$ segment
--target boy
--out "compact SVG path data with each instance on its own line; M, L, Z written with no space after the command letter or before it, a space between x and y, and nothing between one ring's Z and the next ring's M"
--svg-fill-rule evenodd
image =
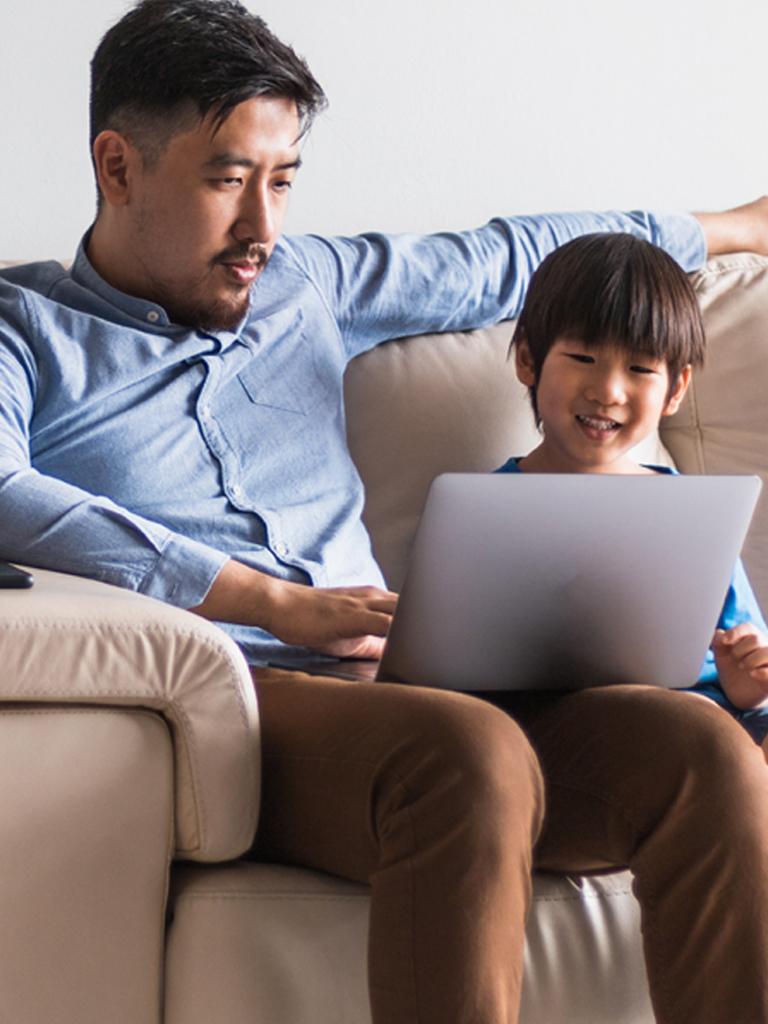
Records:
M543 433L542 443L524 458L510 460L498 471L642 474L673 471L665 467L639 465L630 458L630 450L655 430L661 418L678 411L695 367L703 365L705 340L698 303L685 273L672 258L652 244L626 235L601 234L580 237L550 254L533 277L513 339L518 377L529 389L535 417ZM691 689L716 701L740 721L768 754L768 629L739 560L699 682Z

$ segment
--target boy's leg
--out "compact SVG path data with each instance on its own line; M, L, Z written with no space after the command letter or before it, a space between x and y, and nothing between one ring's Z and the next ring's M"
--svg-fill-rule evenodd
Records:
M252 855L257 859L306 866L372 884L369 974L373 1024L515 1024L520 999L525 918L530 900L532 850L542 819L542 784L537 762L522 731L508 716L488 704L458 694L395 685L354 683L270 670L256 670L262 726L263 794L259 829Z
M634 871L636 892L641 903L645 953L654 1008L659 1024L768 1024L768 771L760 748L727 713L709 702L654 688L612 687L582 691L539 703L538 711L516 709L535 747L546 778L548 805L546 824L536 854L536 864L549 870L568 871L626 864Z

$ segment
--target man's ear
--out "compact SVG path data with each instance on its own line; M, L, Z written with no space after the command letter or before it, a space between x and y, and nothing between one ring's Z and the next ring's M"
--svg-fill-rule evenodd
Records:
M535 388L536 384L536 377L533 358L531 354L527 339L524 331L520 330L515 341L515 362L518 379L525 385L530 388Z
M113 130L106 130L99 134L93 144L93 159L99 187L105 200L113 206L123 206L128 202L133 175L136 168L141 166L141 159L138 152L125 137Z
M691 380L692 370L691 365L686 365L681 371L674 389L661 415L666 416L672 415L678 411L689 385Z

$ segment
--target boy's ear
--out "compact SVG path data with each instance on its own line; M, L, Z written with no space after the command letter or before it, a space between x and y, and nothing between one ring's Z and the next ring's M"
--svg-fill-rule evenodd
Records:
M674 390L668 401L661 415L666 416L672 415L677 412L681 404L690 383L692 372L691 366L687 365L681 371Z
M531 354L525 332L521 330L515 342L515 356L516 372L519 380L528 387L532 388L536 386L536 378L533 358Z

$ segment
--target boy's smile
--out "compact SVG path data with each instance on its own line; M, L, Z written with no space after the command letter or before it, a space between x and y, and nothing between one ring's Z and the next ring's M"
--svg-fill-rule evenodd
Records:
M663 361L613 345L586 346L580 339L558 338L546 356L537 382L527 344L522 340L517 347L517 371L522 382L536 390L536 401L544 433L543 443L520 464L528 471L595 473L638 473L644 470L626 456L628 452L656 429L661 417L677 411L691 374L689 369L684 370L671 395L668 366Z

